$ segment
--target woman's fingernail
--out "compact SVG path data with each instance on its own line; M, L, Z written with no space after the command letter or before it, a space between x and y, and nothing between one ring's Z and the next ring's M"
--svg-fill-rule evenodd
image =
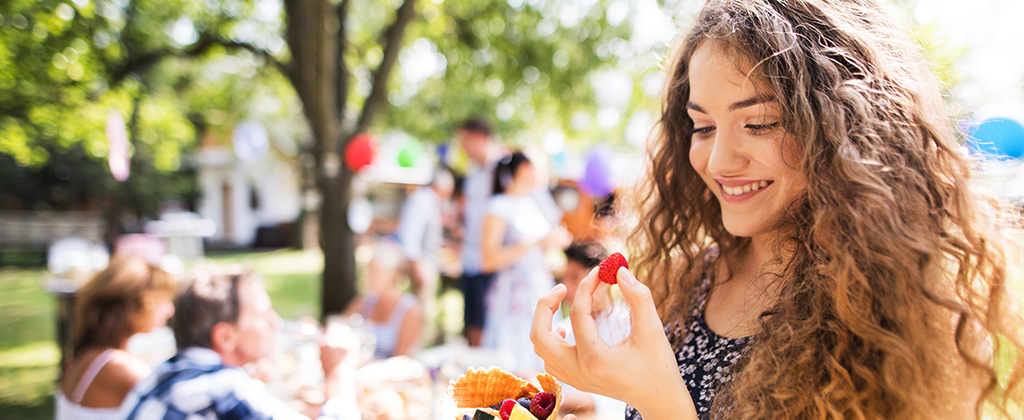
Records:
M618 281L623 282L629 284L634 284L637 280L633 275L628 269L624 267L620 267L617 272Z

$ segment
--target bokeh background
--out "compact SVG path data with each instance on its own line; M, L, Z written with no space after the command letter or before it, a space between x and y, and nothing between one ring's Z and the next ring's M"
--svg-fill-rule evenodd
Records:
M441 164L463 174L469 161L453 139L453 129L468 117L481 116L493 122L502 144L526 148L546 159L552 189L566 213L593 212L589 205L628 185L641 171L643 147L658 117L663 65L672 43L703 2L692 0L24 0L0 1L0 419L50 419L61 352L57 343L60 280L72 280L97 267L119 246L152 250L170 269L183 270L200 261L249 264L265 277L276 308L285 319L302 319L340 310L359 289L358 277L366 238L392 231L403 196L429 179L431 169ZM910 21L909 30L940 80L966 152L978 161L979 184L1012 203L1024 199L1024 24L1024 2L1016 0L892 0ZM439 298L449 310L441 321L443 332L458 333L460 299L450 287Z

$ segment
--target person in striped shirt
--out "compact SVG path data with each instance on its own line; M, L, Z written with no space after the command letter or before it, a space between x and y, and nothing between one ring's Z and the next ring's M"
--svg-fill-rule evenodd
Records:
M263 419L307 419L305 415L291 408L284 402L270 394L262 382L249 376L242 368L245 364L268 357L275 346L274 339L281 322L259 277L251 273L198 275L175 300L177 314L172 322L178 353L155 369L152 374L138 383L128 396L136 403L127 420L229 419L236 420ZM358 361L358 339L348 339L341 342L321 345L321 360L324 372L326 401L319 413L319 417L343 420L355 420L360 418L355 399L355 371Z

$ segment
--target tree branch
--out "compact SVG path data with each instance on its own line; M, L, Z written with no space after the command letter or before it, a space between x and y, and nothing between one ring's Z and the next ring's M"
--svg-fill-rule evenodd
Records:
M404 31L414 14L415 0L404 0L402 5L397 9L395 20L387 29L384 36L385 46L381 63L375 70L373 74L373 83L371 92L364 103L363 108L354 132L358 133L366 131L377 111L386 99L388 79L402 45Z
M294 66L294 62L282 62L275 57L268 51L246 42L240 42L217 37L214 42L225 47L227 50L246 50L261 57L270 65L276 69L290 81L293 81Z
M117 66L111 73L110 86L119 85L129 74L136 73L140 73L145 71L166 57L177 55L190 55L189 53L196 55L200 55L209 49L213 45L212 40L208 37L200 37L200 39L186 50L177 50L166 47L131 56L124 62Z
M220 45L229 50L247 50L262 57L290 80L293 76L292 63L284 63L278 60L270 53L249 43L235 41L206 33L202 33L196 42L184 49L175 49L166 47L146 52L130 58L115 69L112 73L110 85L118 85L130 74L143 72L167 57L175 56L194 57L200 56L208 52L213 46Z

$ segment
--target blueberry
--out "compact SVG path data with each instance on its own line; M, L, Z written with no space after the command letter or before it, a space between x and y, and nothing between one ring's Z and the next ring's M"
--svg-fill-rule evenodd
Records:
M463 415L463 420L471 420L474 418L468 413L467 413Z
M531 401L529 398L519 398L517 402L522 406L528 410L529 410Z

